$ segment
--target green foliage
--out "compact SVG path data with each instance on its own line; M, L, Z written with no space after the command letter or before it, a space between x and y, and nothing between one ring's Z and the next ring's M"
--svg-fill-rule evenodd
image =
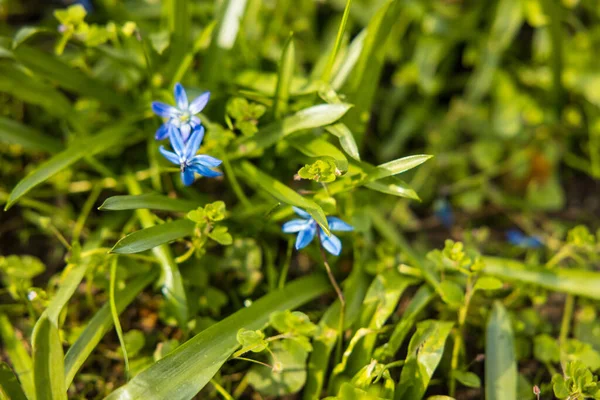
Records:
M553 390L556 397L560 399L596 399L600 398L600 386L598 383L598 377L593 374L581 361L572 361L567 364L565 369L564 376L559 374L554 375L552 379Z
M340 174L339 170L338 170L334 161L329 159L321 159L323 160L318 160L311 164L307 164L298 171L298 175L303 179L307 179L325 183L332 182L336 179L336 176Z
M253 136L258 130L257 126L259 118L266 112L266 107L260 104L250 103L244 98L237 97L230 99L226 107L226 119L229 129L239 131L245 136Z

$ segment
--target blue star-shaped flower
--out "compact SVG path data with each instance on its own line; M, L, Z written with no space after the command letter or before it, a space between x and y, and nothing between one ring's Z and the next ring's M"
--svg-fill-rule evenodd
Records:
M168 118L168 121L162 125L157 131L155 137L158 141L164 139L169 135L169 126L173 126L180 131L184 142L187 142L191 133L196 127L200 125L201 121L196 115L204 109L210 98L210 92L205 92L196 98L190 104L185 90L181 84L177 83L174 88L174 93L177 106L172 106L158 101L152 102L152 109L154 113L163 118Z
M512 228L506 232L506 238L509 243L515 246L523 248L528 248L533 249L542 247L543 243L539 237L535 236L528 236L523 233L517 229Z
M287 222L283 225L282 229L284 233L298 233L295 245L295 249L299 250L305 247L312 242L319 228L319 236L324 249L333 255L340 255L342 248L342 244L339 238L332 234L328 237L323 230L309 214L300 208L293 207L294 210L301 219L295 219ZM340 219L336 217L326 217L331 231L352 231L353 227Z
M203 139L205 130L202 125L195 127L191 134L187 143L184 143L182 136L178 129L170 125L167 128L171 144L175 152L168 151L161 145L159 150L163 156L173 163L180 166L181 172L181 178L185 186L191 185L195 180L194 172L209 178L221 176L221 172L210 170L220 165L223 161L208 155L196 155Z

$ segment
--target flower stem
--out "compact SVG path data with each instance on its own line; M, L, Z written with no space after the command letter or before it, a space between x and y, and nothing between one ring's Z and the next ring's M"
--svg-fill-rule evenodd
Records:
M339 322L338 326L339 336L336 347L336 361L341 359L342 350L343 334L344 327L345 309L346 305L345 298L342 291L337 282L334 276L327 260L326 254L321 242L321 233L320 229L317 229L318 240L320 252L326 270L330 281L335 290L337 295L340 302L340 315Z
M239 201L242 203L245 208L251 207L251 203L243 191L238 181L232 168L226 153L223 153L223 165L228 178L234 192Z

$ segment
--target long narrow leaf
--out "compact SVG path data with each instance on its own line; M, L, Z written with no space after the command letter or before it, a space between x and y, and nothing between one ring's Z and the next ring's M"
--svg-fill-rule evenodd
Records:
M53 137L46 135L16 121L4 117L0 117L0 142L21 145L24 149L29 150L43 151L52 153L56 153L62 149L61 143Z
M186 212L195 208L199 205L193 201L181 199L176 199L159 194L147 193L149 194L135 195L112 196L105 200L103 204L99 208L99 210L114 210L112 211L121 210L151 209L155 210L181 212Z
M506 310L500 302L496 302L494 306L488 321L486 331L485 372L485 396L487 400L517 400L517 368L514 343L514 337L509 316Z
M47 315L43 314L36 324L32 336L32 345L34 372L34 378L37 400L67 400L63 363L64 357L62 345L59 335L59 331L58 327Z
M285 114L289 97L291 82L294 74L295 58L295 48L292 33L284 45L279 67L278 78L275 95L273 112L275 119L279 119L281 115Z
M193 234L195 225L192 221L185 219L181 219L149 227L132 233L119 240L111 250L112 253L121 254L128 254L137 253L154 248L162 244L169 243L176 240Z
M0 337L2 340L3 348L10 360L20 381L24 391L30 399L35 399L35 387L33 379L33 364L31 358L22 342L17 338L15 329L6 315L0 313Z
M7 364L3 362L0 362L0 400L27 400L27 397L24 392L16 376Z
M281 290L274 291L245 308L200 333L132 379L128 384L120 388L106 398L110 400L125 399L156 399L187 400L196 395L210 380L238 347L236 336L238 330L242 328L251 329L260 329L268 322L270 314L276 311L293 309L321 295L330 289L330 285L324 276L314 276L294 281Z

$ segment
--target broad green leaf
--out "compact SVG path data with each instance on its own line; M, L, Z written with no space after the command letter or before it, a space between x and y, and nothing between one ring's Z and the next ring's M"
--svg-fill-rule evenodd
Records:
M241 162L238 174L245 177L248 182L253 185L261 188L282 202L294 206L301 208L308 212L323 229L328 236L330 233L326 217L321 207L311 200L303 197L299 194L287 186L269 176L261 171L248 161Z
M27 397L24 392L16 376L11 369L8 364L4 362L0 362L0 400L27 400Z
M401 373L400 380L396 388L396 399L405 400L412 400L422 398L428 386L432 376L440 361L443 354L446 340L453 326L453 322L444 322L433 320L428 320L417 324L417 329L409 344L408 353L405 363Z
M33 47L26 45L21 45L13 51L18 61L39 75L57 83L60 86L84 96L88 96L97 99L103 103L125 110L132 108L132 102L109 87L104 83L89 77L79 70L73 68L53 55Z
M325 130L339 139L340 144L342 148L348 155L356 160L360 161L360 157L357 144L352 133L347 126L341 123L326 126Z
M569 268L570 269L560 268L549 269L541 267L529 266L515 260L492 257L483 257L484 266L484 273L499 278L503 281L509 280L539 286L549 290L567 293L597 300L600 300L600 273L593 271Z
M468 387L477 388L481 387L481 381L478 375L472 372L456 370L452 372L452 374L456 380L460 382L463 385Z
M64 359L65 371L65 381L66 387L69 387L75 375L106 333L113 327L113 319L111 318L110 305L106 302L99 311L93 316L79 336L67 352ZM138 294L156 278L156 274L144 274L134 279L124 288L118 291L115 296L116 310L120 313L133 301Z
M192 210L198 206L197 202L183 199L176 199L159 194L147 193L148 194L113 196L108 198L104 202L98 209L101 210L126 210L149 209L165 211L184 212Z
M461 306L464 300L464 292L461 286L452 281L446 280L441 282L440 286L441 290L440 295L443 301L451 307L453 308L457 308Z
M167 310L173 313L178 321L180 326L186 326L189 317L188 302L181 275L178 265L176 264L169 247L165 244L151 246L153 254L159 262L162 270L161 277L162 292L165 297L167 305ZM139 209L135 211L144 229L135 233L144 236L149 233L139 233L155 227L155 220L152 213L146 209ZM133 175L127 175L125 179L130 195L142 195L142 190L139 183ZM193 222L187 219L173 222L179 224L179 230L189 229L187 235L191 235L193 231ZM148 241L157 240L157 237L150 237L140 243L146 246L152 243ZM135 243L131 242L128 250L135 249ZM166 224L158 226L158 231L153 231L160 236L160 227ZM161 240L165 239L169 240L163 235Z
M59 141L52 137L46 135L16 121L6 118L0 117L0 141L4 143L17 144L23 146L24 149L29 150L44 151L54 153L60 151L63 147Z
M253 136L248 138L243 138L234 144L235 148L229 156L230 159L235 159L253 154L260 150L264 149L271 146L293 133L303 130L321 127L332 124L340 118L349 110L351 106L347 104L321 104L301 110L296 113L281 120L273 123L262 129Z
M304 136L290 139L291 144L298 150L309 157L330 157L335 160L337 168L344 172L348 170L348 162L344 154L336 147L321 137L315 137L311 135Z
M67 148L41 164L32 172L18 183L11 193L5 207L5 211L12 206L23 196L36 186L83 158L93 156L121 142L124 136L132 130L131 121L127 121L108 127L96 135L88 138L83 138L75 141Z
M267 348L269 344L265 339L264 341L265 335L261 330L252 330L241 328L236 335L236 340L242 347L241 351L248 351L257 353L261 352Z
M34 372L34 379L36 391L36 400L56 400L67 399L63 362L64 355L58 327L46 314L43 314L36 324L32 336L32 348Z
M278 119L286 113L292 79L294 74L295 62L295 48L292 33L284 45L280 61L278 75L278 79L274 98L273 111L274 118Z
M538 360L544 363L556 363L560 362L561 351L557 340L549 335L547 334L542 334L535 336L534 340L533 351L534 357Z
M517 390L517 364L515 355L514 338L509 316L503 305L499 301L495 303L486 326L485 369L485 396L487 400L516 400Z
M503 287L503 285L502 281L496 278L487 276L486 276L478 278L477 280L473 290L497 290Z
M185 219L181 219L139 230L128 235L118 241L111 250L112 253L123 254L128 254L137 253L154 248L162 244L168 243L187 236L193 235L195 225L192 221Z
M405 338L416 322L416 320L421 311L435 298L436 294L428 285L422 285L412 299L396 325L389 340L377 349L375 353L375 358L383 362L387 362L391 360L399 350L403 343Z
M73 107L66 96L51 86L37 79L35 75L28 74L19 69L14 65L5 63L0 65L0 91L8 93L17 98L22 100L27 103L38 105L45 109L48 113L60 118L69 118L73 112Z
M17 336L15 329L6 315L0 313L0 337L2 341L3 348L7 355L20 381L24 391L29 399L35 399L35 387L33 379L33 365L32 360L24 345Z
M344 383L341 387L338 394L335 398L325 398L327 399L350 400L388 400L390 399L380 397L376 395L356 387L349 383Z
M248 372L246 376L250 385L257 391L265 396L273 396L280 397L298 392L304 386L306 379L306 361L308 353L300 344L293 340L284 340L274 342L270 348L272 352L271 363L277 363L277 372L263 365L253 365Z
M253 303L250 307L241 309L232 315L206 329L136 376L131 381L108 396L106 400L129 399L155 399L186 400L195 396L211 379L239 346L236 339L237 332L242 328L254 330L262 328L268 321L269 315L273 312L280 310L293 309L325 293L330 290L330 284L324 276L310 276L291 283L281 290L274 291Z

